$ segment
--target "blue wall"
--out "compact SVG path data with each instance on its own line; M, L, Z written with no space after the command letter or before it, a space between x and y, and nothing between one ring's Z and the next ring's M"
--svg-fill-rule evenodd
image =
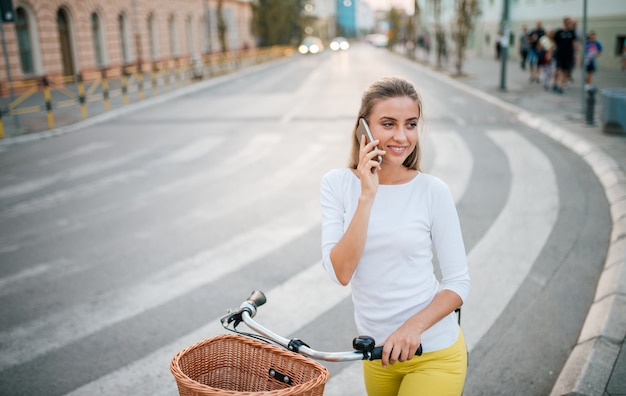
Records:
M337 10L337 14L338 34L350 38L356 37L357 30L356 27L356 5L355 3L359 0L336 0Z

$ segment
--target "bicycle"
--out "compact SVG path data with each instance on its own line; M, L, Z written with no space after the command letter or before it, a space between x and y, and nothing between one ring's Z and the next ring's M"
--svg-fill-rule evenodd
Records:
M256 290L234 311L230 310L220 320L224 328L236 334L223 334L197 343L177 353L171 361L170 369L176 380L180 396L244 395L291 396L322 396L325 385L330 376L328 370L316 360L335 362L381 359L383 346L375 346L375 340L368 336L358 336L353 338L353 351L327 352L315 350L298 338L288 339L277 334L254 320L258 308L266 303L266 296L260 291ZM236 327L243 322L256 333L240 332ZM421 344L416 353L419 357L423 353Z

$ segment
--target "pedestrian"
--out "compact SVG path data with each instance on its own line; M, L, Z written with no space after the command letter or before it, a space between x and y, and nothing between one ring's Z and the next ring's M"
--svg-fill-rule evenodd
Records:
M499 60L501 56L502 44L502 33L500 32L498 32L497 36L496 34L495 47L495 59L498 60Z
M569 82L574 84L574 75L573 71L576 67L577 63L584 67L584 57L585 37L581 29L577 27L577 21L574 19L572 19L572 29L576 35L576 39L574 43L574 50L572 68L570 75Z
M373 82L363 94L357 120L351 134L351 154L348 168L332 169L321 180L322 234L323 266L333 280L342 285L351 285L355 321L359 333L373 336L383 348L382 361L363 361L363 371L367 394L373 396L405 396L418 394L439 395L461 395L467 371L467 349L454 311L467 299L470 287L467 259L455 204L449 187L441 180L420 170L421 148L419 132L423 127L422 101L412 84L403 79L392 77ZM374 141L356 137L361 118L369 124ZM436 252L441 276L441 285L435 274L432 257L433 247ZM421 343L424 352L423 356L413 356Z
M529 39L529 33L527 27L523 26L521 35L519 39L520 49L520 66L522 70L526 70L526 64L529 53L530 48Z
M541 48L540 49L539 43L540 39L545 35L545 31L543 28L541 21L537 21L536 26L534 30L530 32L529 39L529 63L530 73L529 82L531 83L535 82L540 83L539 57Z
M554 31L550 30L540 38L538 46L539 60L538 66L540 73L540 82L545 90L549 90L550 86L554 84L556 66L555 53L555 45L552 39L554 36Z
M562 95L565 84L569 82L571 72L573 65L576 37L571 18L565 17L563 20L563 26L559 29L555 31L553 39L556 47L555 51L556 65L555 83L553 87L553 91Z
M622 44L621 57L621 69L623 72L626 68L626 39L625 37Z
M593 74L597 70L596 59L601 55L602 51L602 46L600 42L596 40L596 35L594 31L590 31L587 36L587 40L585 44L584 54L586 75L586 88L590 88L592 85L592 78Z

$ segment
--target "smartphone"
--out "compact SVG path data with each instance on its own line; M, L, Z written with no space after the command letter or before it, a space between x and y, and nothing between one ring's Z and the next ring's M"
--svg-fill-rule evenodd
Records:
M369 126L364 118L360 118L359 120L359 124L356 132L356 136L359 142L361 141L361 136L365 135L366 137L367 135L367 143L371 142L375 140L373 136L369 127ZM377 159L379 163L382 163L382 156L378 154ZM378 146L375 146L375 149L378 150ZM372 168L372 171L374 171L374 168Z

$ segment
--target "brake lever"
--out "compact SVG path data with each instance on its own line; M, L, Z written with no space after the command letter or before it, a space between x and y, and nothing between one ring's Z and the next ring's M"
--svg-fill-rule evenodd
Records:
M234 322L233 327L233 329L237 329L235 328L243 321L242 318L242 310L238 310L234 312L230 309L229 308L227 315L226 315L220 319L220 323L221 322L223 327L227 329L229 328L230 324Z

